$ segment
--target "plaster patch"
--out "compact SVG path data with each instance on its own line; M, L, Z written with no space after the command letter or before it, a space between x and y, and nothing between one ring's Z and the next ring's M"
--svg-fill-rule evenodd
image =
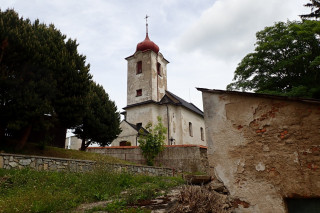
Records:
M269 146L267 145L263 145L263 151L265 152L269 152L270 150Z
M224 183L224 185L228 185L229 181L229 177L228 179L225 175L225 172L223 166L220 165L216 165L214 169L215 173L215 175L220 182Z
M237 167L237 173L243 173L245 169L244 168L245 164L245 160L244 159L240 159L236 161Z
M299 156L297 152L294 152L294 156L295 156L294 162L299 164L299 157L298 159Z
M265 169L265 165L261 162L259 162L255 167L257 171L264 171Z

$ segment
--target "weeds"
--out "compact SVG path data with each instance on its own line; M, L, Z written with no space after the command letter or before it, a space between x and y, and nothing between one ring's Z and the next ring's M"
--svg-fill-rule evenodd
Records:
M211 189L210 186L203 186L186 185L180 192L178 199L178 203L171 208L168 212L171 213L204 213L211 212L228 213L232 212L232 207L226 195L220 194Z
M127 203L125 201L121 200L116 200L112 202L107 204L105 207L95 207L85 212L87 213L91 213L99 211L106 211L110 213L151 213L151 210L139 208L140 207L127 207Z
M165 177L154 177L139 175L133 175L125 173L111 173L100 170L87 173L71 173L42 171L42 172L25 169L21 170L8 170L0 169L0 212L54 212L72 209L83 203L96 202L102 200L120 200L122 201L109 203L105 208L110 208L108 212L147 212L137 208L126 209L126 205L130 203L134 203L142 199L150 199L158 195L164 189L168 189L178 185L183 182L181 178Z

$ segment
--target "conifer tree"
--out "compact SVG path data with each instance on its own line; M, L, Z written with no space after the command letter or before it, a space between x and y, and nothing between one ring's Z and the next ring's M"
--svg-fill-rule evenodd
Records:
M88 104L87 109L80 126L76 127L74 132L76 136L82 140L81 150L84 151L88 146L94 142L99 144L100 146L104 146L108 145L119 135L121 131L119 126L120 124L120 115L114 102L110 100L108 95L105 91L102 86L91 81L90 85L90 89L88 94L87 99Z
M31 130L40 126L49 127L53 120L58 120L67 128L71 128L76 126L82 121L82 117L86 109L86 104L85 99L89 86L89 81L92 77L89 73L89 65L86 65L85 56L79 54L77 50L78 45L75 40L69 39L58 30L52 24L48 26L41 23L37 20L33 23L28 19L19 18L19 15L13 10L9 10L3 11L0 10L0 142L3 141L5 133L14 135L18 132L22 133L20 140L21 148L26 141ZM53 119L45 119L45 117L50 117Z

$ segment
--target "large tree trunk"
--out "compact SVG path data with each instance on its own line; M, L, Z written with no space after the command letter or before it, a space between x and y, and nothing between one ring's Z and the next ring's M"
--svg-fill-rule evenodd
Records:
M85 140L87 139L83 138L82 141L81 148L80 149L81 151L85 151L88 146L88 143L87 145Z
M0 143L3 143L5 140L5 129L4 125L0 125Z
M31 132L32 126L31 124L29 125L25 128L24 128L22 136L16 147L17 150L21 150L25 145L28 139Z

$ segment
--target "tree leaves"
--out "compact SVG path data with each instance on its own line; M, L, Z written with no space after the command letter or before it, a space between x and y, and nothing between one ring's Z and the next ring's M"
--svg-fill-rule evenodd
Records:
M152 166L154 164L154 160L157 155L164 150L164 140L166 139L165 134L167 130L162 123L162 119L159 115L157 118L158 120L158 124L153 127L152 123L150 122L146 125L146 129L149 133L145 133L142 128L139 133L139 140L138 138L139 146L142 151L142 153L146 160L148 165Z
M77 44L75 40L70 39L66 40L66 36L56 29L53 24L48 26L37 20L33 23L27 19L19 18L19 15L13 10L7 10L3 12L0 10L0 89L0 134L11 128L19 130L31 124L39 124L42 117L50 115L53 118L57 119L67 128L73 127L81 123L83 115L85 111L86 103L85 99L87 95L91 76L89 73L89 65L86 64L85 57L77 52Z
M78 138L82 138L82 145L81 150L85 150L92 142L97 142L100 146L104 146L108 145L120 134L121 130L119 126L120 124L120 115L114 102L110 100L108 95L103 88L103 87L92 81L90 83L90 89L87 95L86 99L88 104L86 110L86 112L83 117L82 122L79 126L76 127L74 132Z
M234 77L234 82L227 86L227 90L234 90L239 89L244 90L252 90L256 92L292 96L320 98L319 94L320 90L319 61L320 49L320 23L315 21L310 21L306 20L301 22L280 22L271 27L267 27L256 34L257 39L255 51L244 57L236 69Z

